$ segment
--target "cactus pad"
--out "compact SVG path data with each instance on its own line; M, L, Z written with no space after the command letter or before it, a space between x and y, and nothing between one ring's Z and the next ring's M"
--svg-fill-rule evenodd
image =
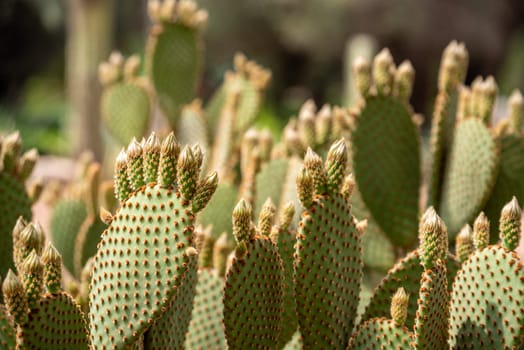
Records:
M96 254L97 246L101 239L101 235L108 226L98 218L89 216L83 223L78 233L75 243L74 265L75 269L74 270L75 276L80 276L82 270L88 260Z
M0 349L15 349L15 333L12 318L8 315L4 306L0 304Z
M223 183L218 186L214 196L211 199L206 207L201 212L198 217L198 222L204 226L212 225L214 236L218 237L221 233L226 232L232 235L231 214L237 202L238 198L238 192L237 188L229 184Z
M37 308L32 309L27 323L20 327L17 334L18 346L23 349L54 349L58 350L65 349L89 349L89 339L85 320L80 308L70 296L63 292L56 294L45 294L40 300Z
M353 168L357 185L366 205L381 228L394 244L409 248L415 241L417 236L419 196L419 188L421 180L420 150L419 138L416 127L412 120L410 112L404 104L391 97L381 96L367 98L365 106L357 119L357 125L352 135Z
M459 123L454 136L451 152L446 169L446 174L444 178L442 198L440 211L443 219L446 223L451 237L455 236L463 225L473 220L483 207L488 199L496 179L498 168L498 151L496 143L489 130L481 120L474 118L469 118Z
M275 245L266 236L258 236L246 242L242 241L247 249L247 254L241 258L234 257L230 268L227 273L224 294L224 323L227 342L230 349L272 349L276 348L281 325L284 280L282 262Z
M374 318L361 324L351 338L347 349L349 350L400 349L411 349L410 345L412 341L412 333L404 326L400 327L396 326L392 320L381 318Z
M499 246L490 246L473 254L462 266L461 270L457 273L453 286L450 309L450 348L455 349L471 348L476 349L521 349L524 345L524 307L522 302L524 293L524 266L516 253Z
M521 204L524 202L524 183L520 174L524 173L524 140L521 136L510 134L499 138L500 148L501 148L500 157L500 164L499 171L496 182L484 210L490 221L491 242L495 243L498 238L499 219L501 208L515 196Z
M187 334L185 344L185 348L189 350L206 349L226 349L226 341L222 322L223 310L223 291L224 283L223 279L219 277L210 269L203 269L198 271L198 282L196 288L196 293L193 305L192 317Z
M362 322L375 317L385 317L389 316L389 304L392 297L399 287L403 287L408 295L418 295L420 288L420 282L423 269L418 251L414 251L398 262L394 266L376 288L370 302L361 318ZM453 256L448 254L446 266L449 292L451 289L451 284L456 273L460 267L459 261ZM415 322L415 317L417 309L417 301L415 297L409 298L408 315L405 323L407 327L412 328Z
M120 82L106 87L101 98L101 107L102 119L110 133L122 144L127 144L131 141L133 137L141 138L146 133L149 123L151 111L151 103L148 91L142 85L132 82Z
M162 317L155 322L146 333L144 337L145 349L157 350L172 348L179 349L183 348L192 313L193 299L197 282L197 274L198 256L195 249L193 254L191 254L186 273L182 276L180 284L167 310L163 313Z

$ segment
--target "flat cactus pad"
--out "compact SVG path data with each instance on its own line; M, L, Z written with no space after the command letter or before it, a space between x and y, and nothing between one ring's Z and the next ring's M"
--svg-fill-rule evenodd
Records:
M392 320L381 318L375 318L367 321L360 325L351 338L347 350L368 350L397 349L411 349L412 336L407 327L397 327Z

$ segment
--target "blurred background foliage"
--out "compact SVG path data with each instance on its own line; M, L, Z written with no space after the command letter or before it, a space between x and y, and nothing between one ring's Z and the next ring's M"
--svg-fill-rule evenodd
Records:
M320 105L326 102L339 104L343 102L345 49L348 41L358 33L367 33L375 38L379 47L388 46L397 62L410 58L416 70L416 77L413 104L418 112L428 115L436 89L436 73L442 50L451 39L464 41L470 53L469 83L476 75L494 75L498 80L501 95L507 95L514 88L524 89L524 2L520 0L292 0L199 0L200 5L210 12L210 21L205 35L206 69L199 93L206 100L219 84L226 69L230 68L234 53L240 51L273 71L273 78L259 123L279 129L305 100L311 97ZM69 155L79 151L75 144L77 138L71 130L72 104L76 92L75 59L68 48L77 51L72 40L78 37L78 20L99 4L93 27L97 30L87 41L87 51L78 51L93 61L99 62L97 55L105 59L112 47L128 55L143 50L148 24L145 0L0 0L0 133L20 128L26 147L38 147L42 153ZM97 114L99 93L96 81L89 81L88 95L83 97L90 114ZM90 56L89 46L100 42L97 53ZM109 20L109 25L99 24L97 15ZM92 79L87 76L78 79Z

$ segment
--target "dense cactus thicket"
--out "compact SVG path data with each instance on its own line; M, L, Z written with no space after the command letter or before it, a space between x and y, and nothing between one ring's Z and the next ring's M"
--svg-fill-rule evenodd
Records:
M100 66L100 78L104 88L100 109L106 128L122 148L116 159L108 159L115 172L110 182L101 180L101 166L87 157L79 158L77 179L46 200L54 206L48 231L32 220L31 209L43 186L37 182L26 183L39 156L33 149L24 153L18 132L0 138L0 275L3 281L0 308L0 349L505 349L524 349L524 265L515 251L521 237L521 208L524 198L524 138L523 134L524 100L517 90L508 101L507 118L495 126L490 120L497 91L493 77L475 79L470 87L464 85L469 56L463 43L452 42L443 52L428 144L422 141L419 116L409 104L415 72L408 60L397 66L386 48L370 62L356 58L352 77L359 94L349 109L306 101L296 117L292 117L277 141L270 132L253 127L271 76L268 70L238 53L233 68L206 105L195 97L202 65L202 32L208 15L191 0L150 0L148 9L153 23L149 35L143 76L137 55L126 59L116 52ZM148 133L154 110L166 117L166 128ZM429 154L430 164L423 163L422 154Z

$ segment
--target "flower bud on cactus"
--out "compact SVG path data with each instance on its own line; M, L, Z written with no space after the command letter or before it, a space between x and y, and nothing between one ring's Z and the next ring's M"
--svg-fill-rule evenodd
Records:
M17 167L18 167L18 173L23 180L27 179L31 173L39 157L37 149L33 148L22 155L22 156L19 160Z
M261 234L267 236L269 235L275 218L276 212L276 207L269 197L264 204L260 212L258 220L258 228Z
M220 276L225 276L228 257L229 254L233 248L232 244L229 240L227 233L222 233L215 243L213 250L213 265L219 277Z
M184 199L191 200L195 192L197 186L198 176L197 164L198 160L195 158L193 153L190 147L186 145L183 149L178 159L177 166L177 171L179 183L179 189Z
M128 179L133 189L136 190L145 184L144 180L143 169L143 151L142 146L134 137L127 149L127 159L128 157L127 166L127 171Z
M321 157L317 154L309 147L304 158L304 166L312 178L315 192L318 194L323 193L326 189L328 182L326 171L322 163ZM344 152L339 152L340 155Z
M448 245L447 230L445 225L441 218L437 214L433 207L429 207L424 214L421 220L419 228L420 250L420 256L421 262L425 269L429 269L433 267L438 260L445 261L447 252Z
M232 214L233 228L233 233L238 243L242 241L249 241L254 238L254 231L251 224L252 210L251 206L243 199L241 199L234 209Z
M13 318L16 324L21 325L25 324L28 318L29 308L27 299L22 282L20 280L10 269L2 285L2 290L6 306L9 313Z
M508 204L506 204L502 210L500 220L500 237L502 241L503 246L509 250L514 250L518 246L520 237L521 217L521 210L518 202L515 196Z
M162 144L161 149L161 153L159 169L159 178L158 180L162 187L167 187L171 186L176 178L177 174L177 162L180 152L180 146L175 137L172 131L165 139Z
M411 97L415 75L415 71L410 61L405 61L400 64L395 73L395 84L394 93L398 99L407 103Z
M216 172L213 172L200 182L192 201L193 208L193 212L198 212L205 207L211 198L215 191L218 185L218 176Z
M308 208L311 204L313 200L314 190L313 183L313 179L309 172L306 168L302 168L301 172L298 174L296 179L297 183L297 190L298 198L300 202L304 208Z
M157 171L159 163L160 157L160 149L161 147L159 139L153 131L149 137L146 142L143 149L144 171L145 171L144 176L145 183L156 182L157 178Z
M468 259L469 256L475 251L475 247L473 241L473 233L470 225L466 224L459 233L456 238L456 254L459 260L459 261L463 262Z
M404 288L399 288L393 296L392 298L390 311L392 320L397 327L403 327L407 317L409 297L405 292Z
M43 252L41 260L44 268L43 272L44 284L48 292L52 294L55 294L59 292L61 287L61 282L62 272L61 268L62 260L61 256L54 246L49 242Z
M520 91L518 89L513 91L509 99L509 119L512 131L513 131L519 134L522 132L522 125L524 117L524 99Z
M327 156L326 163L326 167L329 184L333 190L339 188L343 183L347 165L348 158L348 154L346 146L344 139L340 139L333 144L329 150Z
M43 291L43 266L41 261L35 250L33 250L22 263L21 268L23 279L24 289L27 296L28 304L31 309L36 308L37 306Z
M126 200L129 196L131 192L131 186L129 180L127 176L127 154L123 148L118 155L116 159L115 166L115 187L114 185L115 193L115 197L122 202Z
M20 271L23 262L29 255L34 249L37 252L41 252L41 248L43 240L42 233L33 223L29 223L21 232L14 248L13 255L16 268Z
M10 171L16 168L16 160L19 154L22 147L22 142L19 131L15 131L14 133L10 134L6 137L4 139L2 143L2 154L3 166L5 170Z
M371 86L371 68L370 64L367 60L360 56L354 60L352 69L355 79L355 85L361 96L365 97L369 95L369 91Z
M389 95L392 89L393 85L393 75L395 70L395 66L390 52L386 47L374 58L373 65L372 74L378 94L383 95Z
M351 196L356 185L356 183L353 174L348 174L344 179L344 181L342 185L341 194L345 197L349 199Z
M287 230L293 219L295 212L295 208L293 202L289 202L287 203L286 203L283 209L279 218L280 223L279 221L280 226L283 230Z
M473 230L473 242L476 250L481 250L488 246L489 242L490 232L490 223L484 212L481 212L476 219L474 223Z

